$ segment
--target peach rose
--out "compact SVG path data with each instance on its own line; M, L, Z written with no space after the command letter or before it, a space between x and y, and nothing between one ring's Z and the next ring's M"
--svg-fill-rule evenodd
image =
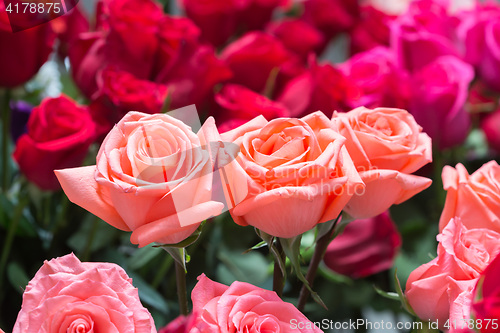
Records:
M406 296L412 308L421 319L433 321L439 320L441 330L447 319L460 321L469 318L472 295L477 280L482 272L500 251L500 233L487 229L474 229L468 230L462 223L458 217L451 220L437 237L438 243L438 256L430 262L419 267L410 274L406 286Z
M399 109L383 108L368 109L363 106L346 113L335 113L332 120L338 127L339 133L346 138L346 147L366 187L364 193L355 194L343 210L356 219L373 217L386 211L391 205L401 203L430 186L432 180L410 174L432 161L432 146L430 137L424 133L411 114L404 110Z
M203 220L221 213L224 205L220 202L212 201L213 156L207 147L218 140L218 134L213 118L209 118L197 134L193 133L190 127L179 120L165 114L156 114L152 115L136 112L129 112L109 133L102 144L94 166L60 170L55 173L69 199L118 229L132 231L131 242L141 247L153 242L168 244L178 243L192 234Z
M120 266L110 263L100 263L80 262L76 256L71 254L47 261L46 260L24 291L22 306L12 333L46 332L50 333L65 332L72 333L81 332L150 333L156 331L153 319L147 309L143 307L139 299L138 290L132 285L132 281Z
M322 332L297 309L290 303L282 301L275 292L259 288L250 284L237 281L228 286L212 281L203 274L198 279L199 281L192 292L193 312L197 316L191 333L233 332L237 333L256 332L277 333L298 332Z
M319 111L300 119L290 118L280 118L268 122L262 115L229 132L221 134L223 141L233 142L240 147L240 152L235 161L224 168L222 179L227 180L227 201L236 204L230 211L235 222L240 225L251 225L273 236L287 238L297 236L313 228L316 224L335 219L359 186L362 190L363 184L344 146L345 138L338 134L327 117Z
M490 161L484 165L470 176L462 164L457 164L455 169L449 166L444 166L442 174L443 185L447 193L445 204L440 220L439 225L440 230L444 229L449 220L456 215L461 218L463 224L468 228L485 228L494 230L500 233L500 166L494 161Z

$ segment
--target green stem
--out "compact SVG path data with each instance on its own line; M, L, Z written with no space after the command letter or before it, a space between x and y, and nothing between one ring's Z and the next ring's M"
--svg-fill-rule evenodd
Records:
M0 261L0 290L2 289L3 283L7 261L9 257L11 249L15 236L17 228L21 219L22 215L24 209L28 203L28 196L23 196L17 206L14 212L11 223L9 224L8 233L2 249L2 253Z
M335 231L335 227L337 223L334 223L331 228L327 233L317 240L313 256L310 262L306 276L307 281L312 289L314 280L318 270L319 265L321 262L326 252L327 248L331 241ZM309 297L310 293L306 286L303 285L300 292L299 297L298 305L297 307L299 311L303 312L306 304Z
M186 276L186 272L183 266L175 260L177 292L179 305L180 314L184 316L188 314L188 301L187 297Z
M87 261L91 258L90 257L92 246L93 241L97 232L98 226L99 222L100 224L99 218L98 218L94 216L93 221L93 222L90 233L88 237L86 245L84 251L82 255L82 261Z
M273 279L273 289L277 294L280 297L282 297L284 285L285 284L284 275L280 266L280 264L277 258L275 258L274 266ZM285 262L286 258L286 257L281 244L278 240L275 245L277 253L280 255L282 262Z
M8 189L9 170L8 169L9 165L8 162L10 158L9 153L9 144L10 140L9 136L10 130L10 106L9 106L11 94L10 90L6 90L4 94L4 102L1 108L2 130L2 183L1 181L3 191L6 192Z

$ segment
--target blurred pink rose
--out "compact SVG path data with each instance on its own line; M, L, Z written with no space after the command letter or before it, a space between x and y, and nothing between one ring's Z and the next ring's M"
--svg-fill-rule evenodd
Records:
M378 216L368 219L356 220L349 223L341 234L332 241L328 247L324 257L324 261L327 267L336 272L354 278L361 278L375 274L391 268L402 241L396 226L386 211Z
M433 140L434 146L443 149L452 147L461 144L466 139L471 123L470 116L465 109L465 105L468 96L469 86L474 78L474 70L470 65L453 56L443 56L437 58L413 74L411 85L411 96L409 106L409 110L423 129Z
M383 107L390 107L407 109L410 96L409 76L407 72L396 67L395 58L394 54L390 49L383 47L377 47L355 55L338 67L353 83L359 90L359 94L352 94L347 101L348 105L353 108L363 106L368 108Z
M264 332L268 333L291 332L323 332L290 303L282 301L275 292L259 288L250 284L237 281L228 286L212 281L204 275L198 276L198 282L192 292L193 312L198 314L191 333L226 332Z
M195 322L196 316L192 313L186 316L181 315L164 327L157 332L159 333L189 333L193 327Z
M120 230L132 231L131 242L142 247L153 242L168 244L178 243L192 234L203 220L221 213L224 204L212 200L212 183L213 157L209 148L211 142L219 142L218 135L213 118L209 118L197 134L193 133L190 127L178 120L166 114L156 114L152 115L136 112L129 112L111 131L102 144L96 159L96 165L56 171L57 177L69 199Z
M438 229L443 230L452 217L459 217L464 226L470 229L475 228L482 228L494 230L500 233L500 194L498 190L500 187L500 167L496 161L490 161L470 175L462 164L457 164L455 168L448 166L444 166L442 174L443 186L447 193L444 209L441 215Z
M281 118L269 121L261 116L231 131L221 134L223 141L233 142L240 147L240 152L233 163L224 168L225 177L228 181L227 202L234 202L235 206L230 212L235 223L245 226L250 225L276 237L291 238L299 235L311 229L319 223L330 221L338 216L347 202L356 191L364 187L344 145L346 140L335 129L329 119L322 112L316 112L300 119L292 118Z
M407 111L399 109L382 108L370 109L361 107L346 113L335 113L332 119L338 128L340 134L346 138L346 148L363 181L366 185L364 192L354 195L343 210L354 218L369 218L380 214L388 209L391 205L402 203L430 186L431 180L424 177L416 176L411 174L426 164L432 161L432 149L431 140L427 134L423 133L421 128Z
M132 281L120 266L110 263L102 263L80 262L76 256L71 254L44 262L24 291L22 307L12 333L37 332L57 333L62 332L113 332L126 333L130 332L145 333L156 332L153 319L147 309L142 306L138 294L138 290L132 285Z
M451 220L437 237L439 243L437 251L438 256L430 262L419 267L410 274L406 286L406 296L411 306L419 318L423 320L434 321L439 320L440 329L444 329L444 324L447 319L459 321L470 318L470 308L474 287L481 273L500 251L500 234L494 231L482 228L468 229L463 225L459 217Z

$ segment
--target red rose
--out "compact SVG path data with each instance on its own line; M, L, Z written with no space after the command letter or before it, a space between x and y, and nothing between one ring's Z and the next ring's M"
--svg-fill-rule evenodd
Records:
M234 75L232 82L243 85L255 91L260 92L264 89L273 69L282 69L286 63L291 63L294 59L294 55L289 51L285 47L277 38L265 33L254 31L246 34L226 47L221 54L221 58L228 64Z
M326 41L322 33L318 30L303 20L297 19L283 19L285 20L271 22L266 29L269 33L277 37L284 44L286 48L295 53L304 59L307 59L307 55L311 52L318 53L324 48Z
M336 68L330 64L319 65L312 59L309 70L293 79L287 84L278 100L286 106L290 111L292 116L298 117L320 110L330 118L334 111L348 111L350 108L346 105L346 101L353 98L353 94L358 94L357 90L349 78Z
M58 37L59 43L58 52L62 60L67 56L70 45L74 40L78 39L79 34L89 31L90 26L88 17L87 16L88 14L83 11L81 11L79 6L75 6L72 10L56 19L50 21L53 29L56 33Z
M359 52L365 51L378 46L389 46L390 34L390 23L395 17L377 9L370 5L361 7L360 18L356 25L350 33L350 50L351 54L355 54Z
M93 142L95 135L95 126L86 107L78 105L66 96L63 95L57 98L47 98L37 107L33 108L28 123L28 132L19 138L14 153L14 157L25 176L41 188L47 190L58 190L60 186L53 171L57 169L80 166L88 150L89 145Z
M330 244L327 249L324 259L326 266L337 273L356 278L360 278L375 274L388 269L392 267L393 261L401 245L402 241L396 226L387 212L368 219L356 220L348 224L342 234L336 237Z
M477 327L479 332L484 333L492 333L497 332L500 324L500 288L498 282L500 278L500 256L497 256L486 268L483 272L477 285L476 284L475 295L472 299L473 300L472 307L477 323L478 323L480 319L483 325Z
M246 8L242 12L240 15L242 22L244 26L245 30L260 30L271 20L274 10L280 7L284 7L289 4L290 0L251 0Z
M182 4L184 8L187 17L193 20L201 30L203 38L214 45L219 46L225 43L236 31L239 21L238 22L240 11L246 8L251 0L182 0Z
M289 112L281 103L273 101L264 96L254 92L245 87L233 84L227 84L215 97L215 101L222 109L218 118L225 121L219 128L220 132L225 132L238 126L249 120L261 115L270 120L275 118L288 116Z
M158 333L188 333L193 327L195 322L196 316L192 313L186 316L181 315L164 327L159 330Z
M0 3L0 48L3 52L0 52L0 87L14 87L23 84L34 76L46 61L52 50L53 41L55 36L51 28L50 24L43 24L30 29L12 33L4 3Z
M327 38L332 38L341 32L345 32L351 29L357 21L359 14L359 7L358 0L308 0L304 2L304 11L303 18L308 22L324 33Z
M489 146L494 149L498 152L500 152L500 108L493 113L484 118L481 123L481 127L485 134L488 142Z

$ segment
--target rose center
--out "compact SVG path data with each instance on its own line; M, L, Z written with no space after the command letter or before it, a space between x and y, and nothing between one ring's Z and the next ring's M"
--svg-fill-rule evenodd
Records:
M82 318L81 318L74 320L67 329L67 333L89 333L93 332L93 325L86 320Z

